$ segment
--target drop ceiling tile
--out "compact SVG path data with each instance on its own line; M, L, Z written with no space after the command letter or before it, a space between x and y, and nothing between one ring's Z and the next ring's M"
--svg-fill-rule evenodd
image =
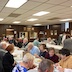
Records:
M27 9L28 10L33 8L41 4L41 3L29 1L28 2L19 8L23 9Z
M5 22L9 21L13 19L13 17L8 17L4 19L3 22Z
M58 14L54 16L53 14L53 17L59 17L60 19L71 18L72 16L68 14Z
M51 4L45 4L45 3L33 9L34 10L44 10L48 8L55 6Z
M70 15L61 15L61 18L64 19L68 18L72 18L72 16Z
M29 11L28 10L22 9L18 9L16 10L12 13L23 14L25 12Z
M3 7L0 6L0 11L1 11Z
M62 9L65 9L66 7L58 5L53 7L52 7L48 9L46 9L47 11L52 12Z
M10 20L6 22L8 23L12 23L16 20L13 20L16 18L12 18L14 19L10 19Z
M41 2L45 2L49 0L29 0L32 1Z
M34 14L38 12L39 11L35 11L31 10L32 11L29 11L21 15L21 17L25 18L26 17L32 16Z
M58 10L59 11L55 11L55 13L67 13L72 12L72 8L70 7L66 7L66 8Z
M23 18L21 17L17 17L13 20L19 21Z
M0 6L3 6L4 7L8 1L9 0L0 0Z
M55 4L59 4L67 1L69 0L50 0L47 2L45 3Z
M14 8L10 8L7 7L3 8L4 9L0 12L11 13L16 9Z
M4 18L8 16L10 14L8 13L0 13L0 17L3 17Z
M68 6L72 6L72 0L68 0L67 2L61 4L61 5Z

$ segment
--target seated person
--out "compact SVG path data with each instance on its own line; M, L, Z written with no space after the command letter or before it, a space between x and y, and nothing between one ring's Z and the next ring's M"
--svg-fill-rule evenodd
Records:
M70 51L67 49L61 49L59 52L61 56L61 60L59 61L59 65L63 68L68 68L72 69L72 56L70 55Z
M54 48L50 48L49 51L50 52L46 54L45 58L52 60L54 63L57 63L59 59L59 58L55 53L55 49Z
M6 42L4 41L0 43L0 72L3 72L3 67L2 63L3 57L7 51L5 50L7 46L6 47Z
M29 39L25 38L23 40L23 46L25 49L28 44L28 40Z
M36 38L33 42L34 46L40 47L39 46L40 42L39 44L39 38Z
M15 39L13 37L9 37L9 43L12 44L16 45Z
M14 46L13 45L9 45L6 49L8 52L4 55L3 60L2 64L3 63L4 72L12 72L12 70L14 66L15 62L14 64L14 59L12 54L14 51Z
M33 63L34 59L33 55L29 54L31 53L26 53L23 58L23 61L18 64L13 68L12 72L27 72L28 70L29 69L33 67Z
M34 44L30 42L27 47L29 47L27 49L30 53L36 57L39 57L40 51L38 47L33 45Z
M70 35L68 34L67 33L66 38L63 43L63 48L70 50L71 54L72 52L72 40Z
M44 59L44 61L43 59L39 65L38 72L53 72L54 68L53 66L53 62L47 59Z
M22 48L22 39L20 37L18 40L17 47Z
M40 51L40 55L38 56L42 57L40 56L44 57L45 57L45 56L48 51L46 49L46 45L45 44L41 44L39 47Z
M47 37L47 43L51 44L55 44L55 43L51 38L50 36L48 39Z

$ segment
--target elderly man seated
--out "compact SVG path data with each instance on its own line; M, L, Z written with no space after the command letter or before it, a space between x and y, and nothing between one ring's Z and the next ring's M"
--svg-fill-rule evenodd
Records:
M40 51L38 47L33 45L34 44L30 42L27 47L29 48L27 48L28 52L29 52L36 57L39 57Z
M23 47L26 48L28 44L28 40L29 39L25 38L23 40Z
M3 68L2 63L3 57L7 51L5 50L7 46L6 47L6 42L1 42L0 45L0 72L3 72Z
M47 37L47 43L51 44L55 44L55 43L51 38L50 36L48 39Z
M29 54L31 53L26 53L23 58L23 61L16 65L13 70L12 72L27 72L28 70L29 69L33 67L33 63L34 59L33 55Z
M38 72L53 72L54 68L53 66L53 62L47 59L44 59L39 65Z

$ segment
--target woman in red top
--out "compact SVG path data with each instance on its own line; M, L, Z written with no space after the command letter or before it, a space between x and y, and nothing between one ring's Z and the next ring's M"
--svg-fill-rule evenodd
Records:
M59 59L59 58L55 53L55 49L54 48L50 48L49 51L49 53L46 53L45 58L52 60L54 63L57 63Z

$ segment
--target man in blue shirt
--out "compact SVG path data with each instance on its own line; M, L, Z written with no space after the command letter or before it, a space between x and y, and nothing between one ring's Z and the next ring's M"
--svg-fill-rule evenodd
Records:
M28 45L28 50L30 53L36 57L39 57L40 51L38 47L33 45L34 44L30 42Z
M27 72L28 70L29 69L33 67L34 56L29 53L26 53L23 58L23 61L16 65L12 71L13 72Z

